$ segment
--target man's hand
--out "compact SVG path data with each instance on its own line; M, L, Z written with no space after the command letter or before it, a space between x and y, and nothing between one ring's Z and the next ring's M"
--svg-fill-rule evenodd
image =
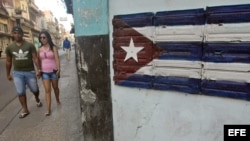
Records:
M10 81L14 80L13 79L12 75L7 75L7 79Z
M41 75L41 73L42 72L38 71L36 73L37 78L40 79Z

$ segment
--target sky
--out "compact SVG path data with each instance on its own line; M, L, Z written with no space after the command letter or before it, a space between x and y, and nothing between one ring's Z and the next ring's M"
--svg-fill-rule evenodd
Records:
M63 0L34 0L35 4L39 7L40 10L51 10L53 14L57 19L59 22L60 23L64 25L67 31L70 31L71 27L71 23L73 23L73 18L71 14L67 14L67 10L65 4ZM67 17L67 21L60 21L60 18L64 18Z

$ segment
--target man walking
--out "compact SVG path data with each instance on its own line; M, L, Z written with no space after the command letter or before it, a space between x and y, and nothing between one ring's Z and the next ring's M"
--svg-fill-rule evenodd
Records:
M22 107L22 112L19 116L19 118L23 118L30 114L29 113L29 112L27 104L26 91L26 84L34 95L37 105L37 107L41 107L42 105L39 98L39 88L37 84L37 79L36 77L40 78L40 67L37 56L37 52L35 46L27 41L23 40L23 30L19 27L13 27L12 31L14 42L15 43L8 45L5 51L6 55L6 71L7 79L10 81L14 80L14 82L19 100ZM14 67L12 74L11 76L11 73L12 63ZM35 71L34 63L36 65L37 71Z
M4 47L0 46L0 59L2 55L3 48Z
M70 58L71 44L67 37L66 37L64 41L63 42L63 50L65 51L66 49L66 58L69 62Z

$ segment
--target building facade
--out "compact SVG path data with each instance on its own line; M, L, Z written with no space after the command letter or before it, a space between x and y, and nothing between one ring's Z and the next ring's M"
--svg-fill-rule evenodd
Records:
M3 50L2 54L3 58L5 55L4 51L7 45L11 43L12 43L12 39L11 30L13 26L19 26L23 29L24 33L24 39L30 42L34 43L37 49L40 45L38 38L39 32L44 29L49 31L51 34L53 40L57 46L61 46L60 45L66 33L70 33L66 31L65 30L63 24L59 29L59 23L55 17L54 18L53 13L39 10L38 6L34 3L34 0L2 0L0 3L0 44L1 50ZM65 34L59 34L61 33L60 29L61 29L63 30ZM48 18L46 13L50 13L50 15Z
M3 3L0 3L0 49L2 52L2 56L4 56L4 51L7 45L12 42L11 33L11 28L14 24L15 21L8 12L6 8L4 7Z

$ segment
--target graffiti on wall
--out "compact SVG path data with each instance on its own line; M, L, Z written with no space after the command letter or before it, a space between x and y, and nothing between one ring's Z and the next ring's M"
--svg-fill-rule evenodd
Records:
M141 88L150 89L178 91L193 94L201 94L234 98L239 99L250 100L250 13L250 4L245 5L237 5L209 7L197 9L193 9L170 11L150 12L121 15L115 15L112 20L113 28L113 62L114 76L113 80L116 85Z

